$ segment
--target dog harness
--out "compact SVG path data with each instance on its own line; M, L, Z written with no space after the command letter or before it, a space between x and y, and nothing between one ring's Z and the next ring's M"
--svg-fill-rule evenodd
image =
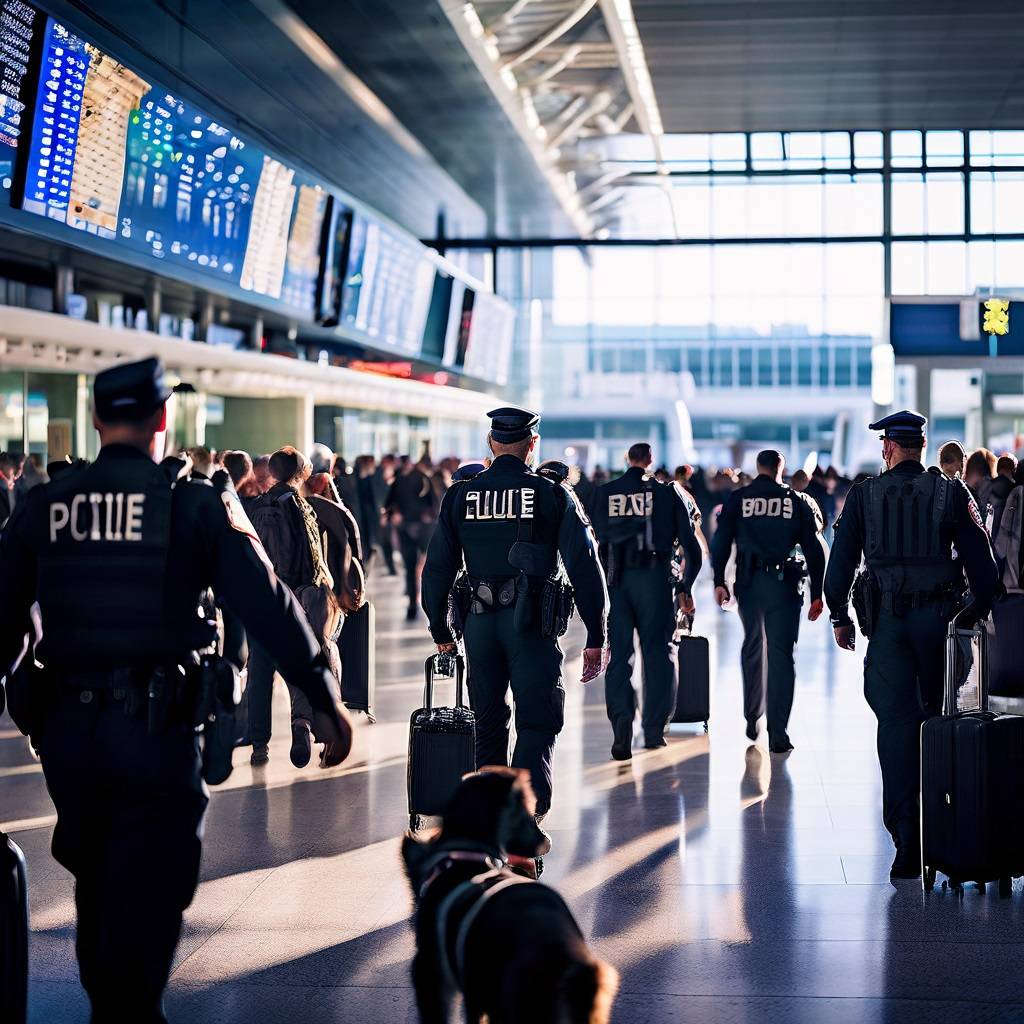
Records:
M489 899L501 891L513 885L529 883L531 879L506 873L507 861L504 857L482 850L449 850L439 851L419 893L421 903L430 888L449 867L459 863L476 862L487 869L456 886L439 904L436 921L438 950L444 975L448 984L461 991L466 943L472 926ZM450 948L448 937L448 920L454 909L462 902L466 902L455 938L454 947Z
M463 990L463 979L465 948L471 928L489 899L503 890L515 885L532 883L530 879L521 876L506 874L506 867L502 865L474 877L455 887L440 904L437 916L438 942L442 966L448 982L459 990ZM453 950L449 950L448 933L448 917L452 911L466 895L475 890L468 907L464 911L457 931Z

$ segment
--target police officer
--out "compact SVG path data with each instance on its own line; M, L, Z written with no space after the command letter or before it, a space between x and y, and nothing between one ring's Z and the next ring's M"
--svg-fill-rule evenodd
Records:
M941 712L944 671L944 639L949 621L960 607L966 570L973 602L960 615L964 623L983 619L990 609L997 582L997 570L978 507L963 481L926 471L922 463L926 418L906 409L869 425L880 431L885 472L852 487L837 524L824 588L838 646L854 650L855 630L848 609L854 578L863 554L868 574L858 582L854 605L866 614L860 623L869 636L865 667L865 696L878 721L877 746L883 781L883 819L897 850L891 872L892 878L915 878L922 872L919 838L920 726L926 717Z
M702 551L696 534L701 516L691 498L672 484L661 484L648 475L652 460L651 445L641 442L631 446L627 454L628 468L622 476L597 488L593 508L593 520L607 577L611 604L609 627L611 656L605 686L607 714L613 729L612 757L617 760L630 759L636 697L631 681L635 657L634 634L639 634L644 673L642 724L646 749L665 747L664 732L674 710L676 686L675 646L672 642L676 609L691 616L695 610L691 590L702 564ZM673 579L672 560L677 544L684 553L684 569L680 579Z
M151 359L100 372L94 384L94 421L102 444L97 460L31 492L15 513L0 542L0 671L6 675L13 708L14 685L23 690L18 724L32 735L57 813L52 853L75 876L80 978L92 1002L92 1022L163 1022L162 998L183 916L197 885L203 819L207 801L196 731L193 653L213 641L213 627L196 614L201 596L211 587L271 652L290 682L304 689L315 710L314 727L331 763L341 763L351 747L351 726L337 687L290 591L277 580L233 491L215 489L209 481L175 479L154 461L158 433L165 429L167 389L160 361ZM29 611L38 600L43 630L33 654L43 668L11 673L31 626Z
M741 656L747 738L757 740L759 718L767 713L769 748L773 753L786 753L794 748L787 733L795 686L794 648L798 638L804 578L809 575L811 602L807 619L817 621L823 609L822 592L826 549L821 533L823 525L820 509L813 499L782 483L785 459L777 450L764 450L757 455L757 477L750 483L729 494L722 506L712 548L716 602L721 606L731 599L724 575L735 542L736 548L736 598L745 633Z
M510 685L515 702L517 738L511 765L530 770L540 818L550 809L552 785L551 770L554 740L563 727L564 691L561 681L562 652L548 616L562 563L574 590L576 604L587 631L582 681L587 683L603 669L607 596L604 577L586 520L569 488L536 475L530 467L539 437L533 431L540 417L529 411L509 407L492 410L488 444L495 458L490 467L470 480L455 482L445 495L423 572L423 604L433 639L442 653L455 650L448 600L459 571L465 566L467 591L462 609L471 701L476 717L476 753L478 765L508 764L510 710L506 701Z

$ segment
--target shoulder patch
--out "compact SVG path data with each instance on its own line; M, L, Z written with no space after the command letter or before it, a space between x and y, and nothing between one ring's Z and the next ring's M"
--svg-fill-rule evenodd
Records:
M971 518L980 529L985 530L985 525L982 519L978 505L973 496L968 495L968 509Z
M232 490L221 491L219 496L224 507L229 525L234 530L248 537L261 560L273 571L273 567L256 530L244 509L236 493Z

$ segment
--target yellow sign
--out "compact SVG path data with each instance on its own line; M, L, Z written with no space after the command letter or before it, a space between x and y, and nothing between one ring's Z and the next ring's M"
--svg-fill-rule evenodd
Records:
M985 312L983 326L983 331L991 335L1006 335L1009 330L1009 301L994 298L984 301Z

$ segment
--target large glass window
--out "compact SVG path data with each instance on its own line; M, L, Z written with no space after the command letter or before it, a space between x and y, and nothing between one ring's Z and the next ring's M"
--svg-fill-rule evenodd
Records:
M963 176L957 173L938 172L923 175L895 174L892 180L892 229L894 235L962 234L964 229L964 199Z
M971 232L981 234L1024 233L1024 172L973 172L971 179Z

